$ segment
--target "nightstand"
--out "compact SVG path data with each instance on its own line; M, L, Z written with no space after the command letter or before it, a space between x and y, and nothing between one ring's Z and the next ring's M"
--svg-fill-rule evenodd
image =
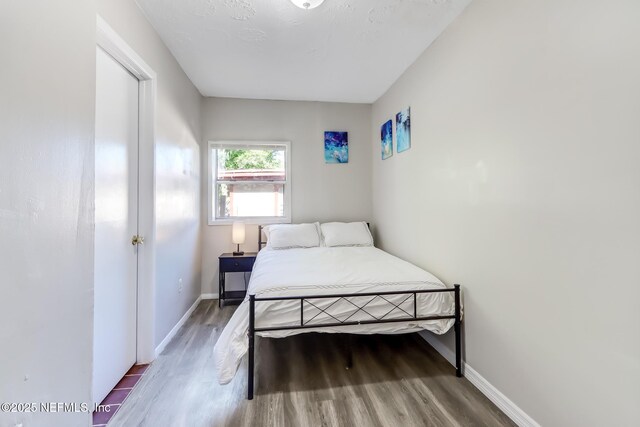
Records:
M219 256L219 307L222 307L223 301L231 300L235 302L240 302L246 296L246 287L244 291L225 291L225 285L226 273L235 272L242 272L244 273L251 272L257 255L255 252L245 252L244 255L235 256L231 253L224 253Z

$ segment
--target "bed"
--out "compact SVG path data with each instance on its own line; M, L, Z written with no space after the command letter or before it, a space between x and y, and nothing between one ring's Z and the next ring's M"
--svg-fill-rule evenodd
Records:
M219 337L214 349L214 356L219 383L225 384L231 381L244 355L248 353L248 399L252 399L254 392L254 345L256 337L279 338L307 332L362 334L398 334L428 330L437 334L443 334L453 327L455 331L456 361L456 376L462 377L460 330L462 314L459 285L448 287L430 273L372 246L315 247L276 249L265 247L260 226L259 239L259 250L248 287L247 296L237 309Z

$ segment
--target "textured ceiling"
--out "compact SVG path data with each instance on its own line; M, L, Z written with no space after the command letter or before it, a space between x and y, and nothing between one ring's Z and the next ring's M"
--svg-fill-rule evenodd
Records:
M150 21L197 88L206 96L290 100L303 100L370 103L379 98L422 52L472 0L327 0L318 8L308 11L300 9L287 0L136 0Z

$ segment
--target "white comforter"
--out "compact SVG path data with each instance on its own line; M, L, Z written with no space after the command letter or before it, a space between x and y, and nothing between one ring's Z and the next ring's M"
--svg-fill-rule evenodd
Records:
M256 260L248 287L248 294L264 297L291 296L378 292L443 288L444 284L430 273L374 247L317 247L319 248L276 250L266 248L260 251ZM370 315L388 318L398 318L413 315L413 295L392 295L394 296L349 298L351 302L315 299L304 304L304 321L313 324L341 321L349 317L350 321L371 320ZM214 355L219 383L225 384L231 381L248 346L247 332L248 328L249 306L248 296L237 309L221 334L214 348ZM362 334L384 333L389 334L407 333L426 329L439 334L445 333L454 323L452 319L390 323L262 332L257 334L266 337L284 337L305 332L342 332ZM264 327L300 325L300 300L281 301L256 302L256 328ZM418 316L454 313L454 297L452 292L418 294L417 303ZM385 299L400 306L396 310Z

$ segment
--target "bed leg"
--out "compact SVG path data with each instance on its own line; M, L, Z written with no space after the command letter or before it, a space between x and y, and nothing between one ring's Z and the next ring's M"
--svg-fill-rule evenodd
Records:
M255 295L250 295L249 306L249 318L248 341L248 400L252 400L254 393L254 351L255 329Z
M353 342L353 338L351 334L347 334L346 344L347 358L346 365L346 369L349 370L353 367L353 353L352 348Z
M461 346L461 333L460 329L461 319L460 289L459 284L454 284L455 292L455 321L454 325L455 335L456 377L463 377L462 367Z

